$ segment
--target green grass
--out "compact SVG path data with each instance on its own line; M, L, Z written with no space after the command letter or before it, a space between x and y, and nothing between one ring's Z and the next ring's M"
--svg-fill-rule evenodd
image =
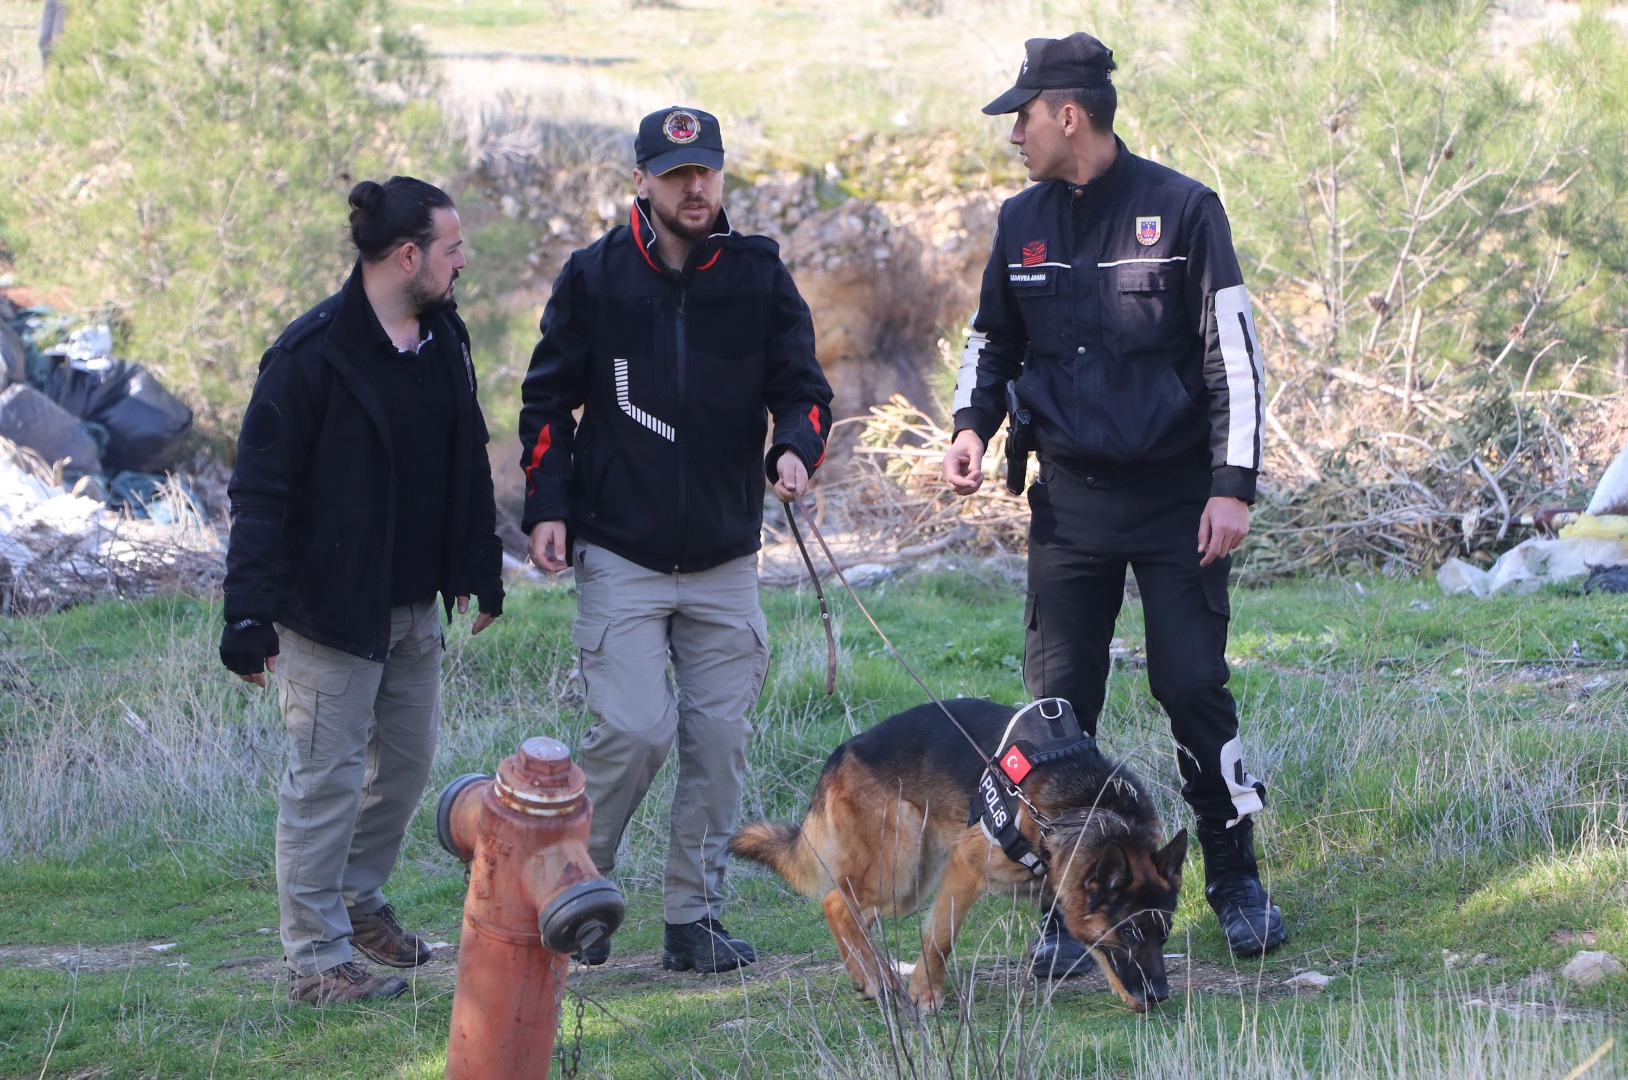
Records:
M1263 961L1233 963L1201 898L1196 857L1170 945L1177 999L1150 1017L1133 1017L1093 979L1044 997L1021 973L1035 915L991 898L975 909L959 942L949 1007L919 1029L853 1000L817 906L752 866L731 873L727 924L757 944L764 960L744 973L706 978L660 972L660 880L670 765L635 820L617 879L630 904L611 965L571 980L584 995L583 1066L608 1076L1388 1076L1562 1076L1623 1030L1625 978L1572 988L1556 973L1579 947L1628 955L1628 759L1619 599L1553 591L1522 599L1444 598L1429 584L1364 577L1236 592L1232 657L1250 765L1272 789L1260 832L1265 871L1291 922L1291 943ZM270 832L281 759L274 696L233 682L213 657L218 608L201 601L171 599L81 607L38 621L0 623L0 865L0 1076L439 1076L455 970L443 959L420 971L407 998L377 1009L292 1010L283 1003L270 860ZM568 634L574 599L567 588L521 588L489 635L449 634L445 725L432 784L390 888L402 916L440 942L458 940L464 875L433 839L433 796L453 775L490 769L529 735L551 734L574 746L586 724ZM755 722L745 817L797 817L831 747L922 695L843 596L835 600L842 661L837 695L823 696L824 646L810 594L766 592L776 661ZM1020 596L997 575L970 564L964 572L896 578L864 592L874 615L935 692L1019 700ZM1100 731L1107 750L1136 762L1172 828L1184 821L1164 722L1137 667L1116 667ZM1304 967L1335 976L1322 996L1297 998L1282 982ZM887 929L900 959L915 959L913 918ZM1119 637L1134 654L1141 641L1139 606L1128 602ZM1589 1077L1617 1076L1628 1061L1613 1047Z

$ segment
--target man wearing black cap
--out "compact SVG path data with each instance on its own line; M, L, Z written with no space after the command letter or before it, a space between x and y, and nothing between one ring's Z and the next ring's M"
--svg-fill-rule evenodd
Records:
M1283 918L1260 884L1250 816L1262 808L1265 786L1244 769L1226 659L1230 557L1246 534L1262 455L1263 372L1251 308L1219 198L1202 184L1131 153L1112 129L1117 101L1111 51L1088 34L1029 40L1016 85L983 109L989 115L1017 113L1011 136L1035 184L1004 203L955 393L954 439L943 463L944 479L962 496L981 487L983 450L1008 413L1008 387L1040 461L1039 477L1028 493L1031 515L1024 679L1031 695L1067 698L1091 735L1104 700L1112 632L1122 601L1127 564L1135 571L1145 611L1149 688L1170 716L1183 795L1196 812L1209 900L1234 955L1256 955L1286 940ZM1039 975L1072 974L1087 956L1056 919L1048 921L1032 965Z
M578 609L573 631L593 724L583 738L578 756L594 811L588 851L600 871L609 876L625 829L676 739L680 759L664 880L664 968L716 973L755 961L752 945L730 935L718 921L728 839L736 828L752 709L768 671L767 624L758 602L756 563L766 482L786 502L802 494L824 454L832 393L815 357L812 319L771 239L734 233L722 208L724 150L716 118L701 110L672 106L644 117L635 142L637 196L629 221L572 255L555 283L522 391L522 466L527 478L523 520L533 562L552 573L575 567ZM608 943L579 957L590 965L608 960Z

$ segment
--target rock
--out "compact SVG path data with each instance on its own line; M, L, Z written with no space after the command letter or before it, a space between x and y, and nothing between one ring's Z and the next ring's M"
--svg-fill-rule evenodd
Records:
M1608 977L1620 974L1625 970L1622 963L1608 952L1583 950L1578 952L1561 970L1561 975L1582 986L1590 986L1602 981Z
M1315 971L1306 971L1295 975L1286 981L1285 985L1295 989L1322 990L1331 982L1332 977Z

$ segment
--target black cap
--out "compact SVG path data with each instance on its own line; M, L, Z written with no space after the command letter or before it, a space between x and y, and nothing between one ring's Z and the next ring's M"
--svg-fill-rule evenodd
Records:
M711 114L697 109L674 105L650 113L641 121L635 143L636 162L641 169L658 176L685 165L698 165L714 171L721 171L724 160L724 152L718 120Z
M985 114L998 115L1016 111L1044 90L1091 87L1110 84L1110 71L1117 67L1112 58L1112 52L1097 39L1082 31L1061 39L1033 38L1025 42L1026 55L1014 86L982 109Z

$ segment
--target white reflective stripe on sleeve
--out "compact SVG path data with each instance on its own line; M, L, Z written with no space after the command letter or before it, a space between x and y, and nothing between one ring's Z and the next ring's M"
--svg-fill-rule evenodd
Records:
M976 387L978 363L983 349L988 342L987 335L974 329L977 317L975 312L973 319L973 324L968 327L966 344L962 354L952 406L952 413L971 406L972 390Z
M1257 470L1261 467L1264 408L1264 372L1253 319L1252 306L1246 287L1240 284L1219 290L1215 294L1214 309L1226 380L1227 430L1226 464Z
M671 425L652 416L640 408L632 404L630 399L628 361L617 357L613 362L616 392L619 408L629 417L668 441L676 442L675 432Z

